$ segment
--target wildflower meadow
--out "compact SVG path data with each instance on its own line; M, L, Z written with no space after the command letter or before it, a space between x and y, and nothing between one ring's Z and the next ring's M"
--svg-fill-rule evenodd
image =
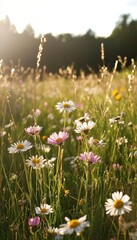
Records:
M101 48L101 56L102 64L99 68L99 74L93 73L86 75L82 71L78 77L70 65L64 70L60 69L58 74L47 73L45 68L40 69L40 62L45 40L42 38L36 61L36 69L29 68L25 69L19 65L10 67L4 64L4 60L0 60L0 162L0 240L35 240L50 239L57 240L61 239L66 240L72 239L76 240L137 240L137 93L136 62L131 58L131 65L126 67L125 59L119 57L114 64L113 70L109 71L105 64L105 51L102 43ZM119 65L120 71L116 70Z

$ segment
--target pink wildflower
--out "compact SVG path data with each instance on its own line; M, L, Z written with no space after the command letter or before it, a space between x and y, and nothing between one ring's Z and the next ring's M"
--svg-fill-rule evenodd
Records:
M83 137L80 135L78 136L76 136L77 141L82 141Z
M38 226L40 223L40 217L37 217L33 218L29 218L28 221L28 225L31 227Z
M58 134L55 132L51 134L47 141L49 143L47 144L57 145L61 144L63 142L69 137L69 134L68 133L63 131L64 132L60 131Z
M39 118L37 117L41 114L41 110L39 109L37 109L33 112L35 113L33 113L35 118Z
M32 136L38 135L42 129L42 126L41 128L38 124L38 126L31 126L27 128L25 128L26 133L27 133Z
M80 154L80 159L89 163L95 164L94 163L100 162L100 156L92 154L94 153L92 152L85 152Z
M114 164L112 165L113 169L120 169L121 167L119 163Z

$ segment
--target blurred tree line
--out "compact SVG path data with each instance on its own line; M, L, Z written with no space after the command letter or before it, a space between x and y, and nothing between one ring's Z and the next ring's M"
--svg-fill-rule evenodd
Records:
M128 66L131 62L132 57L136 62L137 56L137 20L130 19L130 15L126 14L121 16L110 36L106 38L100 37L96 37L94 32L90 29L83 35L73 36L70 34L61 34L56 37L49 33L45 35L47 42L45 43L41 61L41 67L45 65L47 68L47 72L57 73L59 68L65 68L73 64L76 70L78 74L80 70L84 70L87 74L90 71L97 72L102 64L101 59L101 43L105 44L104 45L105 53L105 64L110 71L114 66L115 62L119 55L122 59L127 56L127 64ZM37 57L40 40L40 36L35 38L35 33L31 25L27 25L22 33L18 33L14 25L12 25L8 17L4 18L6 19L0 21L0 59L3 59L4 63L9 65L11 61L16 65L19 60L20 60L22 66L27 67L31 67L36 68Z

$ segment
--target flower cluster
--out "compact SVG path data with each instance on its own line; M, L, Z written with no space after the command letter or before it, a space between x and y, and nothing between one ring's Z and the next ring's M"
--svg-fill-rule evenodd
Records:
M59 193L64 190L64 197L68 198L70 197L74 198L71 194L69 189L65 189L66 183L63 185L66 175L64 175L64 161L67 160L74 170L78 166L83 166L81 163L86 164L83 169L85 170L90 169L96 167L96 164L101 162L101 157L93 152L99 146L103 146L107 143L104 143L103 139L99 140L89 136L89 132L96 126L95 122L91 120L89 114L85 113L84 115L73 122L75 127L74 132L80 134L77 136L78 144L78 153L77 157L70 156L67 158L62 158L64 152L62 151L63 143L70 137L72 127L69 133L64 124L64 128L61 128L62 131L54 132L48 137L46 136L35 138L42 131L43 127L36 125L25 128L25 132L29 135L35 137L31 140L39 140L38 144L34 144L34 152L30 157L25 157L26 161L25 164L33 169L40 169L47 168L47 171L36 171L37 174L30 172L32 179L33 173L36 177L35 179L38 183L35 188L36 194L39 189L39 185L41 188L37 199L37 202L42 195L50 194L43 199L50 199L51 194L55 194L55 202L57 199L59 207L60 199L63 195ZM53 206L48 204L43 201L37 206L36 204L34 210L36 217L30 217L28 220L28 227L32 232L40 226L40 228L45 225L45 232L54 236L54 239L62 239L64 235L76 234L78 236L83 232L85 228L90 226L90 224L87 220L87 214L79 218L71 218L65 217L66 223L60 224L59 227L53 227L48 224L48 217L51 222L54 217L47 216L53 213ZM127 194L125 196L122 191L112 192L112 198L108 198L104 204L104 208L109 216L120 216L131 211L132 209L130 198ZM22 152L30 150L33 146L28 140L22 140L13 144L7 149L10 154L19 153L23 156ZM73 101L69 100L69 101L58 102L56 105L56 109L61 113L65 113L64 116L76 110L76 106ZM80 195L78 201L79 206L87 203L87 196L85 199L83 192L92 184L90 176L84 173L82 177L88 180L82 185ZM120 124L124 124L122 115L109 119L110 126L117 123ZM111 164L108 165L113 169L112 173L120 173L123 169L119 163ZM129 143L127 137L121 137L116 139L116 142L118 146ZM50 145L58 146L55 150L58 150L57 158L55 157L48 158L49 151L51 153L54 147ZM15 174L11 174L9 179L14 185L14 180L18 181L19 177ZM38 109L34 114L35 119L42 113ZM54 119L54 115L50 112L49 118L50 120ZM136 160L137 157L137 151L135 151L133 155ZM43 185L41 184L42 180L42 176L45 181ZM72 118L70 118L68 122L72 124ZM44 192L45 185L49 189ZM51 196L52 201L51 202L54 207L53 198ZM73 135L70 141L74 141ZM43 144L43 142L47 141L47 145ZM63 124L63 120L59 122ZM98 150L102 150L102 148L98 148ZM91 174L89 170L87 174ZM78 160L80 164L77 164ZM26 169L26 172L30 170ZM49 177L52 177L50 181ZM115 95L118 96L116 92ZM42 151L42 155L40 155Z

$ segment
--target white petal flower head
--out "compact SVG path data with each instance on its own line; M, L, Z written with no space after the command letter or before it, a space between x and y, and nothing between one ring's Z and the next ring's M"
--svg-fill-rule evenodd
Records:
M40 109L36 109L33 113L35 118L39 118L37 117L41 114L41 110Z
M69 100L69 101L58 102L56 105L56 109L61 113L69 113L77 109L76 108L76 107L73 101Z
M77 133L82 133L87 134L95 125L96 124L92 121L90 121L86 122L77 124L75 131Z
M109 121L109 122L111 126L116 123L120 124L121 125L125 124L124 123L122 116L122 115L119 116L110 118Z
M90 137L90 140L89 138L88 143L90 147L93 146L93 145L102 147L106 145L106 144L103 140L103 139L100 140L96 139L92 138L94 137Z
M13 154L16 153L20 152L24 152L32 148L33 147L31 143L29 141L25 140L26 141L18 141L18 142L11 145L12 146L8 148L9 153Z
M36 207L35 210L36 214L43 214L41 215L46 214L47 215L53 212L53 207L52 209L51 205L45 204L46 203L42 204L41 203L40 207Z
M54 167L54 163L56 159L57 158L53 157L51 159L46 161L45 163L45 167L48 169L52 169Z
M43 127L42 127L38 125L39 126L31 126L27 128L25 128L26 133L27 133L32 136L38 135L41 131Z
M49 233L53 236L55 240L58 240L63 239L63 236L59 234L59 228L52 227L54 228L50 227L48 229L48 233Z
M110 216L115 216L122 215L126 212L130 212L132 209L131 205L132 203L133 202L129 201L130 197L127 195L123 195L123 193L118 191L112 194L112 199L107 199L106 204L105 202L106 214L110 214Z
M45 166L46 158L45 160L43 156L39 156L39 158L36 154L36 156L28 157L30 158L26 160L26 164L29 166L30 166L34 169L40 169L44 167Z
M75 234L79 236L84 229L85 227L89 227L89 221L86 221L86 217L87 217L86 215L78 219L74 219L70 220L69 218L65 217L65 220L68 222L65 224L61 224L59 230L59 234L63 235L67 234L71 235L74 231L75 232L77 233Z
M77 124L85 122L90 121L90 117L88 113L85 113L83 117L81 117L74 121L75 124L77 125Z

